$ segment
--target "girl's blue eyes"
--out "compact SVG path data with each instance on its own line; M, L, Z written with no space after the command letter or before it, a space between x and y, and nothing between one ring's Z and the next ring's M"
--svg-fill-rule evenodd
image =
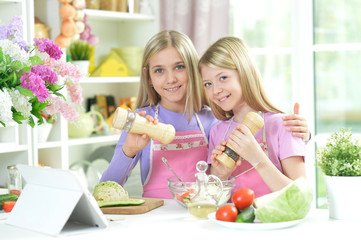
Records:
M204 87L209 87L213 84L210 82L206 82L202 85L204 85ZM221 81L224 81L228 78L226 76L222 76L218 79Z
M185 66L183 65L178 65L174 68L177 70L180 70L185 69ZM163 73L164 71L165 70L160 68L158 69L157 69L153 72L158 73Z
M183 65L179 65L175 67L177 68L175 69L179 70L185 68L185 66Z

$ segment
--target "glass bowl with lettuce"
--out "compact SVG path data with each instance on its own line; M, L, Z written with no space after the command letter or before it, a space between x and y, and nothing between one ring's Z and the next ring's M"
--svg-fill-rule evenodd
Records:
M179 176L180 180L175 176L168 178L168 188L173 197L176 201L178 203L187 209L187 205L190 201L193 196L197 193L198 189L197 183L197 179L195 175L185 175L183 176ZM223 192L220 196L218 203L218 207L228 202L232 194L232 191L235 186L235 178L231 177L217 176L221 179L223 186ZM221 190L221 189L217 182L213 181L208 181L207 187L208 193L216 198Z

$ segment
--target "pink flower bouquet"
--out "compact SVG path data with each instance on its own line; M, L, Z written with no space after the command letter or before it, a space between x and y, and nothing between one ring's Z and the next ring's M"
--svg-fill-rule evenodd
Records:
M45 38L34 39L34 45L28 46L22 39L22 22L20 18L14 17L10 22L8 27L0 25L0 123L4 126L9 123L14 122L21 124L24 122L33 127L36 125L33 117L36 117L38 125L42 124L44 120L41 114L45 114L54 116L59 113L70 122L78 121L79 115L75 108L80 107L82 100L82 90L80 86L79 81L82 75L78 67L61 60L62 52L59 47L52 40ZM35 54L35 49L47 57L41 58ZM64 91L60 91L65 87L69 100L63 96Z

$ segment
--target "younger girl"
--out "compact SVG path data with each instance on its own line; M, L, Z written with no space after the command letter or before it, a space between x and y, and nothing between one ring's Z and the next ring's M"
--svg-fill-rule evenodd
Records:
M220 39L210 46L200 59L199 66L205 89L212 102L211 107L215 117L223 121L213 127L210 132L208 161L212 164L211 173L219 175L231 175L237 177L235 190L242 188L249 188L254 190L256 197L281 189L293 180L301 176L305 176L304 158L305 154L305 142L300 138L294 136L284 128L282 118L284 114L267 98L260 74L247 46L240 39L233 37L226 37ZM234 169L229 169L216 160L216 156L224 151L226 142L225 138L240 157ZM249 111L258 112L264 119L264 126L253 136L248 128L241 123Z

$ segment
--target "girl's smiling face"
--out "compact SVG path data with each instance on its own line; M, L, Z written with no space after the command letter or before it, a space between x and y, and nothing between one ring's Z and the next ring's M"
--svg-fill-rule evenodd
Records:
M172 111L179 112L184 112L184 106L185 108L187 90L188 82L189 81L187 71L183 60L178 51L173 47L169 47L162 50L156 54L150 59L149 63L149 67L150 83L154 88L157 93L161 96L160 104L167 109Z
M201 75L203 80L203 84L210 99L225 111L231 111L236 112L240 109L244 102L243 97L239 74L236 70L228 69L222 69L212 68L206 65L201 65Z

